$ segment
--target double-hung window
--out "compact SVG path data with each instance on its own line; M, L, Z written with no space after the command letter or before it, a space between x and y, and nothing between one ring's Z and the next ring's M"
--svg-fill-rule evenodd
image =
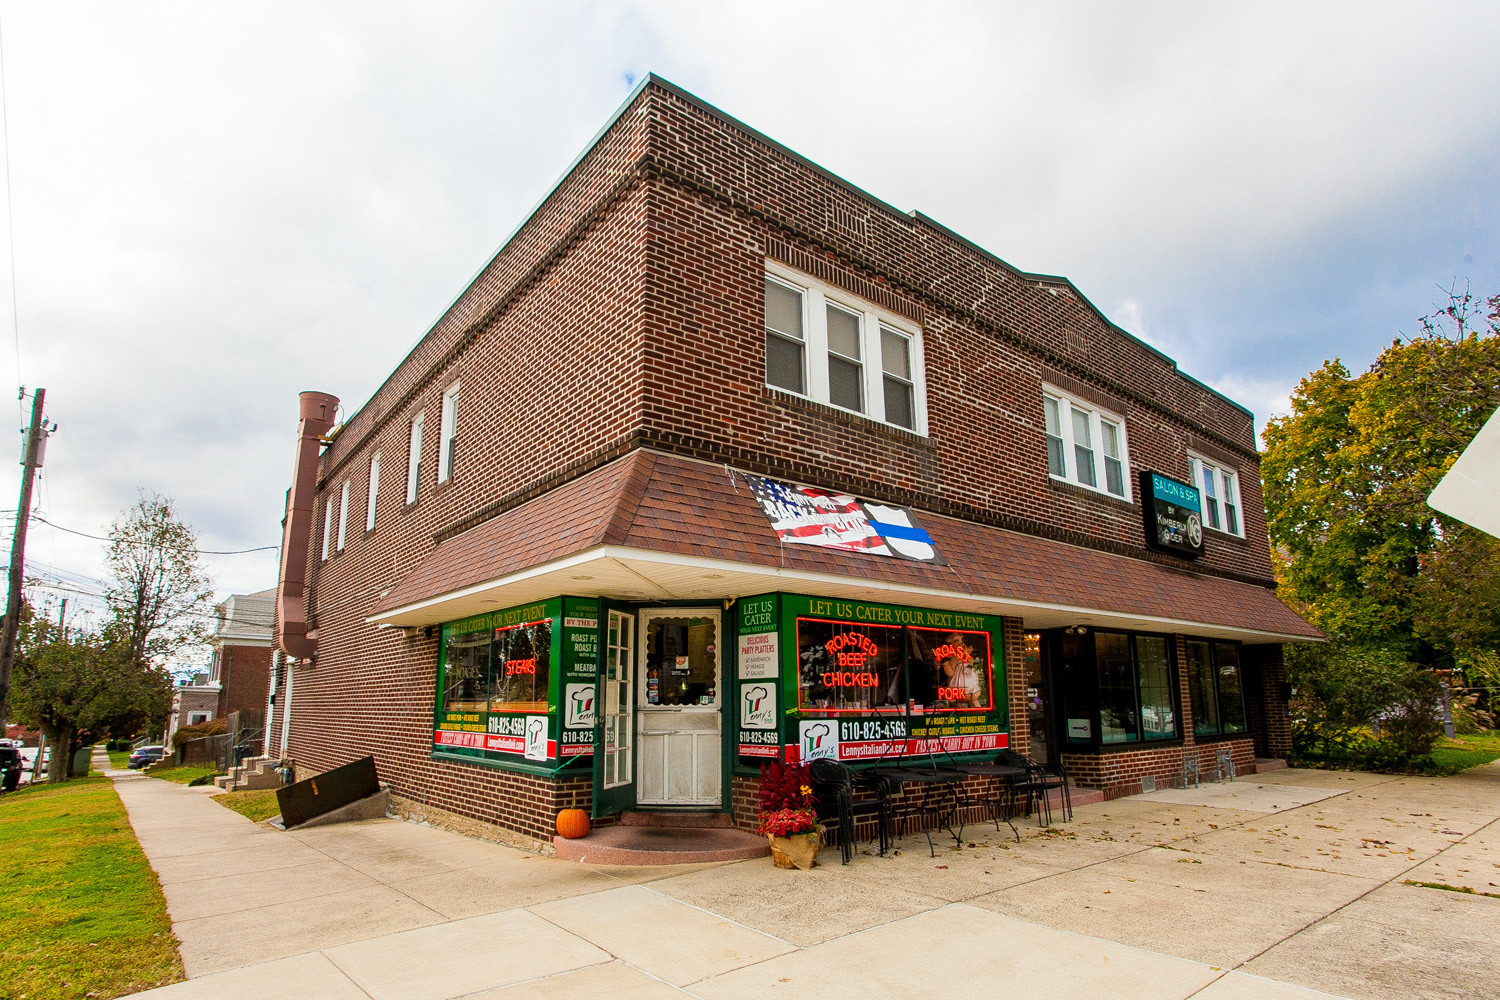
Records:
M417 502L418 494L422 439L425 415L420 411L411 422L410 429L407 488L406 495L406 502L409 506Z
M1238 644L1226 642L1188 639L1185 645L1195 735L1206 736L1244 732L1247 728Z
M1244 533L1241 514L1237 473L1230 468L1190 454L1188 458L1193 483L1202 490L1203 520L1207 527L1230 534L1243 537Z
M376 452L372 457L370 464L366 524L365 531L369 532L374 530L376 521L376 513L379 485L380 463L380 453Z
M765 284L765 349L767 385L919 433L925 433L925 403L919 330L915 326L847 293L780 266L768 263Z
M459 384L455 382L445 390L442 401L437 479L439 483L447 481L453 473L457 432L457 411L459 396Z
M1127 477L1128 464L1124 420L1049 387L1044 387L1043 393L1048 469L1051 476L1125 499L1130 499Z
M346 479L342 487L340 501L338 521L337 550L342 552L345 548L347 520L350 491L350 481Z
M334 523L334 500L330 497L326 503L322 542L322 560L326 561L330 557Z

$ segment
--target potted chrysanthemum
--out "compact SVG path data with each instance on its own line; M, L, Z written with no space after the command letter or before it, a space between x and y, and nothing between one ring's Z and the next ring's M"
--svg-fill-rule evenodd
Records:
M821 830L814 808L815 801L808 768L806 764L784 765L779 761L762 769L760 796L760 832L768 837L775 865L782 868L807 870L816 865L816 855L822 844Z

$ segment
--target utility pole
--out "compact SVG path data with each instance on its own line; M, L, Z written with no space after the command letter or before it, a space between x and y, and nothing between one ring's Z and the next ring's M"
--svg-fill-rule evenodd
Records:
M9 592L4 622L3 644L0 648L0 728L9 721L9 692L18 631L24 573L25 545L35 473L42 463L47 430L43 415L45 389L37 389L34 394L31 421L27 429L22 454L23 474L9 568Z

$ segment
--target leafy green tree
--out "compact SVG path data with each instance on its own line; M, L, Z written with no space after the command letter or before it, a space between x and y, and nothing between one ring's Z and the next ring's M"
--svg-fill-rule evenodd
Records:
M212 585L200 564L196 533L178 518L171 498L142 491L136 504L126 510L110 529L106 559L112 578L105 593L119 633L136 659L159 659L188 643L202 640L212 611Z
M13 688L13 710L18 719L40 728L53 750L49 766L49 781L60 781L68 778L74 753L106 734L128 734L164 719L171 706L172 679L165 670L133 655L126 635L108 629L102 633L62 628L46 619L25 614L21 623Z
M1500 644L1500 543L1480 531L1437 513L1426 505L1426 497L1500 403L1500 295L1479 303L1470 293L1454 291L1448 305L1422 320L1419 335L1392 343L1366 372L1354 376L1339 360L1330 361L1302 381L1292 398L1292 413L1268 421L1262 467L1269 530L1277 562L1281 593L1334 639L1356 648L1385 651L1425 666L1453 666Z

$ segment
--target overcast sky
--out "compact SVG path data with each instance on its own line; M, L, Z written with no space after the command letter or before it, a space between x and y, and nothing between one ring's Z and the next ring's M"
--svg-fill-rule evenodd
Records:
M356 410L519 223L646 72L656 72L900 209L918 209L1020 268L1068 276L1106 315L1256 412L1260 428L1303 375L1334 355L1361 369L1459 281L1486 295L1500 291L1500 4L780 3L22 3L0 0L11 213L18 351L0 337L0 370L48 391L48 414L62 426L50 445L36 506L54 524L98 535L142 487L174 496L208 550L275 545L291 468L298 390L327 390ZM27 553L32 573L64 572L82 590L102 573L101 543L34 524ZM275 552L206 558L221 594L274 586ZM19 466L3 463L2 504L18 490ZM10 304L11 284L0 271L0 303Z

